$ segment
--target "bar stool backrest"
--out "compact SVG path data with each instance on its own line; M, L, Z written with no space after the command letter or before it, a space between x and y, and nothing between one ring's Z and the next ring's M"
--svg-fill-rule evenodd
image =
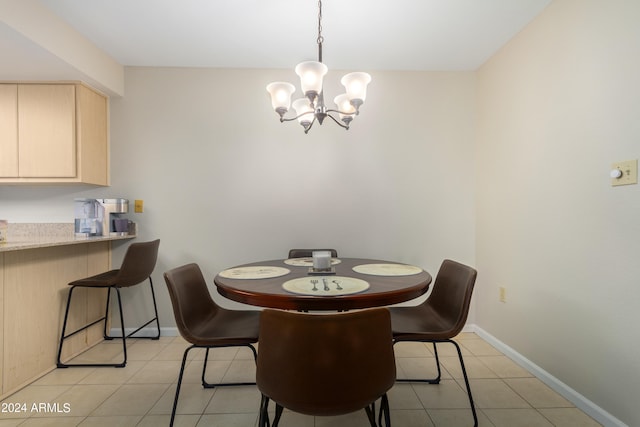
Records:
M136 285L142 282L151 276L156 264L160 240L156 239L155 241L136 243L132 243L128 248L115 281L117 287L128 287Z

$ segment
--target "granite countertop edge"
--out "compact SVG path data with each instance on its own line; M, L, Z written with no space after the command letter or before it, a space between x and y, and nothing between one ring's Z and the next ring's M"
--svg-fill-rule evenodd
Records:
M138 237L134 234L115 235L105 236L92 236L88 237L80 236L75 236L74 229L74 224L62 223L25 223L11 224L10 222L6 241L0 242L0 253L21 250L33 249L68 245L131 239Z

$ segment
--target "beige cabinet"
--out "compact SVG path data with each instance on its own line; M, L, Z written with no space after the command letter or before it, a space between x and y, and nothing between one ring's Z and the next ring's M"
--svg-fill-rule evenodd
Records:
M18 85L18 135L19 139L18 150L19 154L18 173L19 177L48 178L74 178L76 174L76 116L75 85L37 85Z
M0 183L86 183L100 185L109 185L109 164L107 110L107 98L82 84L0 84L0 129L2 156L0 163Z
M4 372L4 254L0 252L0 366ZM4 395L3 375L0 375L0 396Z
M95 242L94 243L67 245L0 253L0 325L0 400L55 368L61 327L70 281L110 270L110 242ZM73 304L70 311L69 328L77 328L103 315L106 301L106 291L79 289L74 294ZM99 323L67 340L62 358L66 360L102 340L102 323Z
M0 85L0 178L17 176L18 172L18 141L17 122L17 85L8 84Z

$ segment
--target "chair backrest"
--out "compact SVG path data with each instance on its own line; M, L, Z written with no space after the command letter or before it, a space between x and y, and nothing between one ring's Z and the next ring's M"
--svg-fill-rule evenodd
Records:
M211 337L199 337L195 330L218 312L219 307L213 300L207 287L206 282L198 265L194 263L190 263L165 272L164 276L168 289L173 308L176 324L181 335L189 342L199 344L201 339L207 339Z
M458 334L464 326L467 319L471 298L477 275L477 271L470 267L452 260L444 260L437 274L433 289L430 295L424 303L429 306L440 315L441 319L447 323L448 339Z
M334 258L338 258L337 249L290 249L288 256L289 259L294 258L311 257L313 251L327 251L331 252L331 256Z
M155 267L157 259L160 240L157 239L153 241L133 243L128 247L115 281L118 287L127 287L137 285L150 277Z
M358 411L378 399L394 385L396 373L389 310L384 307L366 310L333 314L311 314L265 309L260 315L260 337L257 363L256 382L260 391L272 400L284 407L299 413L310 415L338 415Z

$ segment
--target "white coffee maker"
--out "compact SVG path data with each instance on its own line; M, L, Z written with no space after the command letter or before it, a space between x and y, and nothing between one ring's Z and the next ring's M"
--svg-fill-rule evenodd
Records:
M81 236L85 237L94 236L102 236L125 235L129 233L129 220L120 216L128 212L128 199L118 198L115 199L75 199L75 230L76 236Z

